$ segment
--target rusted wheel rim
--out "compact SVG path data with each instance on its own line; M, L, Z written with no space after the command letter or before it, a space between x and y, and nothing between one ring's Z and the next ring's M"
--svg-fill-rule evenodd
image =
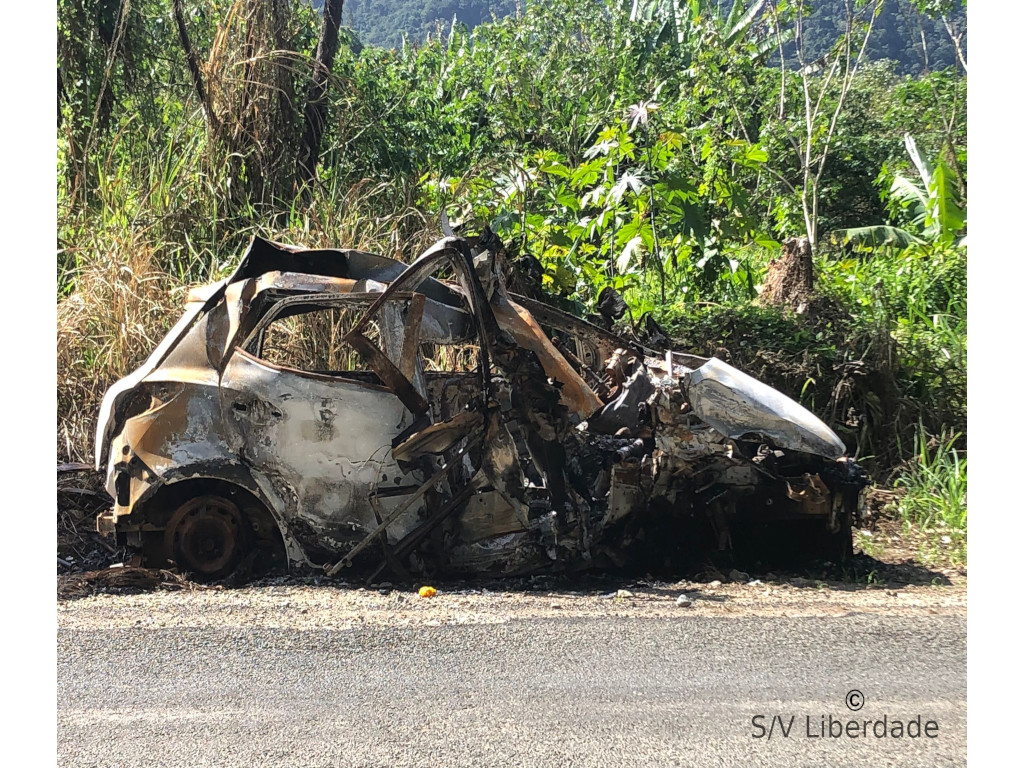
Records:
M242 516L237 506L227 499L215 496L204 496L186 502L173 515L167 529L165 539L170 556L185 570L196 572L208 577L218 576L228 571L240 555L242 546Z

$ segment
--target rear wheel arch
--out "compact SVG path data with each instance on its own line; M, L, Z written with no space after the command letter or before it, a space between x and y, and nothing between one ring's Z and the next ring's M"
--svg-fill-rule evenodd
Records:
M192 476L164 484L142 504L136 515L151 529L144 538L143 553L146 560L153 564L165 564L175 556L172 547L173 532L167 528L173 522L180 524L183 511L199 499L223 499L227 504L217 505L225 515L232 506L237 509L243 526L240 543L243 549L231 566L235 567L254 551L259 561L253 560L252 565L287 568L288 560L284 532L276 514L255 483L250 484L219 478Z

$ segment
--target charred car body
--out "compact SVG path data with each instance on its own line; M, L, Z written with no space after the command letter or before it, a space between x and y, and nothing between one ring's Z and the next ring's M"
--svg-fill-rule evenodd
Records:
M540 302L508 294L501 272L501 244L487 230L481 238L445 237L411 264L353 250L305 250L256 238L229 279L191 292L185 314L140 368L113 386L104 397L97 432L96 460L116 505L97 519L97 528L139 548L148 564L170 561L203 577L218 578L248 561L337 573L350 565L375 578L383 572L520 574L644 563L644 568L680 568L701 548L730 552L767 536L811 556L843 557L851 545L850 527L865 479L835 433L802 406L719 360L648 349Z

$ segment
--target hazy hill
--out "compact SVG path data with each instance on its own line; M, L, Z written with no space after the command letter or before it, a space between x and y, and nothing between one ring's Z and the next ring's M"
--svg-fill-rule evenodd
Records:
M345 23L356 29L362 42L387 47L401 46L402 33L406 34L411 43L422 42L430 32L434 31L438 23L449 25L454 17L471 28L491 20L492 16L501 17L516 13L517 0L346 0L344 13ZM518 4L521 8L525 3L521 0Z
M411 44L421 42L440 25L449 25L453 17L470 28L492 19L515 13L535 0L346 0L344 11L345 24L356 30L362 43L390 47L400 47L403 33ZM915 12L907 0L885 0L868 52L872 59L888 58L898 62L898 70L904 73L917 73L923 69L920 40L922 30L926 41L929 67L935 69L953 65L955 55L947 33L940 22L926 18ZM807 23L807 51L811 60L820 57L842 29L845 12L845 0L818 0L813 16ZM959 10L955 22L966 28L965 14ZM719 0L721 6L729 5L732 0ZM324 0L313 0L315 6L321 6Z

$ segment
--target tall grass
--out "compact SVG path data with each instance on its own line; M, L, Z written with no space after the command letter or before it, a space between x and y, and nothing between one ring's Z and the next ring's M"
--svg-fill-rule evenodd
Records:
M930 440L923 429L918 431L915 455L895 480L894 487L906 491L897 504L897 513L906 526L913 526L925 534L925 556L933 559L943 555L954 563L965 563L967 558L967 458L957 446L960 434L943 433L937 438Z
M174 308L180 305L185 283L158 266L156 250L140 232L115 232L99 230L78 243L75 256L77 262L74 289L58 299L57 313L58 413L58 459L68 461L91 459L93 428L101 395L112 382L142 362L174 321Z

